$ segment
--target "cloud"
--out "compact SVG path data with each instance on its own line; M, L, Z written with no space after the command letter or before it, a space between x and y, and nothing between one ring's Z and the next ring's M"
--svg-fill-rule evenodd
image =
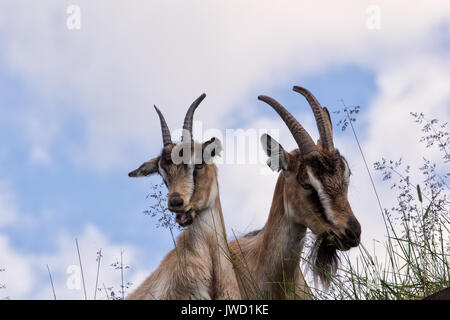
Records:
M101 248L103 256L101 260L99 279L99 286L114 287L113 289L116 293L120 290L121 278L120 271L110 265L121 260L121 250L123 253L124 265L131 267L125 270L125 279L133 284L128 293L143 281L150 274L150 270L156 267L162 257L154 256L152 260L147 260L148 256L144 256L140 249L129 243L119 243L106 237L97 226L90 224L83 226L81 234L76 234L66 231L64 227L56 226L52 231L55 248L51 250L43 249L31 252L27 250L20 249L15 241L13 230L23 231L32 226L39 226L37 221L20 211L16 196L7 182L0 182L0 270L4 269L0 274L0 284L4 284L6 288L0 290L0 298L8 297L12 299L53 299L49 277L46 265L50 266L57 296L58 299L84 299L84 294L81 286L74 289L68 287L67 282L80 274L78 268L79 264L75 238L78 238L88 297L92 300L94 293L97 268L96 254ZM104 291L98 293L100 299L106 298ZM46 219L45 223L52 223Z
M25 262L26 260L23 255L12 248L10 241L8 238L0 233L0 250L1 254L0 265L0 269L5 270L0 273L0 284L5 285L6 288L0 290L0 298L10 297L8 298L26 297L27 294L32 288L35 283L35 278L34 280L32 266Z
M31 265L22 263L24 262L22 254L11 247L11 241L2 231L17 224L20 219L20 213L16 203L16 197L10 185L7 181L0 181L0 261L0 275L0 286L14 283L13 287L6 289L0 289L0 299L2 298L14 296L21 296L25 294L31 289L34 280L31 274L32 274Z
M426 153L430 157L436 159L440 157L440 153L437 148L427 149L423 143L419 143L419 138L424 134L420 131L421 126L414 122L410 112L423 112L429 119L438 118L443 122L450 117L450 94L446 87L450 80L450 56L430 55L407 57L394 68L387 68L381 71L377 77L377 85L379 89L379 93L370 105L368 118L371 119L369 130L369 138L367 142L371 147L366 149L371 160L386 155L397 159L401 157L413 162L416 166L422 162L422 155Z
M5 271L0 274L0 282L4 283L6 287L0 294L5 295L12 299L54 299L50 280L46 265L50 268L54 284L57 299L84 299L84 293L82 281L74 235L61 231L55 239L58 247L52 252L34 253L22 252L14 247L8 237L0 234L1 266ZM101 260L98 286L103 290L97 292L97 299L107 299L103 285L120 295L121 277L120 269L114 268L111 264L121 261L121 250L123 253L123 260L124 266L129 268L124 269L125 283L129 282L134 284L126 290L127 294L143 281L150 273L151 269L156 267L156 265L143 266L143 262L139 258L139 252L134 246L124 243L116 243L106 238L98 228L92 225L86 225L83 231L78 237L84 277L88 299L93 299L95 289L97 269L97 253L101 248L103 256ZM109 295L112 293L108 290Z
M58 1L31 3L27 1L2 2L2 41L4 64L26 81L40 102L19 111L25 117L18 119L31 145L32 156L36 161L49 162L56 141L63 142L63 147L77 163L100 170L110 170L124 163L129 150L155 150L154 143L160 141L157 128L158 121L150 105L157 104L168 115L171 128L180 127L184 109L203 91L209 94L198 114L212 126L221 127L223 117L232 113L246 95L260 93L273 84L284 80L287 74L302 77L325 70L332 65L354 63L375 69L383 65L393 65L407 53L421 52L435 46L434 38L429 36L449 16L448 1L441 1L432 6L416 7L405 1L394 2L378 1L381 11L381 29L373 32L366 27L367 5L358 1L332 2L316 5L285 1L274 6L270 1L247 2L235 1L207 3L195 1L155 1L132 5L118 1L85 1L78 1L82 20L81 31L71 31L66 28L66 5ZM63 131L64 125L77 117L84 134L77 140ZM399 17L405 17L402 24L397 24Z
M15 223L17 220L18 214L18 210L15 204L15 197L12 191L10 186L5 182L0 180L0 230Z
M136 283L142 281L142 273L144 273L139 264L137 255L139 251L133 246L125 243L119 244L107 239L98 228L92 225L86 225L83 231L77 239L79 245L84 277L88 299L93 299L94 295L97 269L97 253L101 248L103 256L101 260L99 279L99 287L114 287L113 291L118 294L121 283L121 274L120 269L116 269L110 265L121 261L121 250L123 253L123 262L125 267L130 265L130 269L124 269L125 279L125 283L128 281ZM34 292L35 298L44 299L50 299L53 297L46 268L47 263L50 267L55 284L55 289L58 299L84 299L84 292L82 282L79 277L81 274L79 267L78 255L76 245L74 239L75 237L66 233L60 233L57 239L58 245L56 251L48 254L41 254L32 258L34 265L39 274L40 281L39 289ZM106 298L104 290L96 293L101 300Z

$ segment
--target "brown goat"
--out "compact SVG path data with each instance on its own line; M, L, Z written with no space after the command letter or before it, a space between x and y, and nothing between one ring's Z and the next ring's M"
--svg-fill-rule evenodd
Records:
M285 122L297 143L298 149L288 152L276 141L268 135L262 135L262 145L269 158L268 165L273 171L281 171L275 189L267 223L260 232L255 232L231 242L230 247L235 256L239 271L237 274L242 296L249 299L280 299L309 298L310 294L299 266L307 227L317 236L311 259L314 266L314 276L319 279L326 285L329 278L336 271L338 259L336 250L347 250L358 245L360 240L361 227L354 215L347 198L350 170L346 160L333 145L332 126L328 111L322 107L310 92L300 87L293 87L295 91L305 96L313 111L321 138L316 145L308 133L284 107L272 98L265 96L257 97L271 106Z

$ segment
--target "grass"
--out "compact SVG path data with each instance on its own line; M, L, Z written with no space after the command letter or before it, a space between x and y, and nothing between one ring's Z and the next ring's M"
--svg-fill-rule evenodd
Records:
M447 150L449 143L449 133L445 130L446 124L439 124L438 119L427 120L423 114L411 113L417 123L423 125L422 130L424 134L419 141L426 142L428 149L436 145L443 154L440 163L431 163L424 155L423 164L419 169L424 176L420 184L413 184L410 174L412 167L403 165L401 160L395 161L383 159L373 164L375 169L382 172L383 180L392 182L392 195L396 197L397 205L388 210L381 208L386 230L386 238L382 241L374 241L374 247L370 249L361 244L357 255L351 258L349 254L341 255L341 265L336 275L331 278L331 285L327 291L315 286L311 290L313 299L384 300L400 300L421 299L450 286L450 215L448 179L450 175L446 170L450 161ZM346 115L357 140L357 136L347 109Z
M449 243L445 236L449 234L448 228L449 224L447 217L442 217L438 222L435 232L425 232L427 215L433 206L433 201L427 206L416 212L417 216L408 219L405 213L402 217L400 225L396 226L388 216L388 229L390 234L385 241L376 243L381 250L374 249L371 253L364 245L360 245L358 255L352 260L347 253L341 256L342 264L336 277L332 278L330 289L326 292L316 289L312 290L315 299L391 300L421 299L450 285ZM385 255L380 257L379 253L384 251Z

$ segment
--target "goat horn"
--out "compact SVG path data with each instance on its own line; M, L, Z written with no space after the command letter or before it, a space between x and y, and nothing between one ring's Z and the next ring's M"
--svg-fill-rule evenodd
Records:
M172 144L171 135L170 131L168 127L164 117L160 110L154 104L154 107L159 116L161 127L162 132L163 144L164 147L168 145Z
M192 130L193 116L195 111L198 106L206 96L206 94L204 93L196 99L191 105L188 110L185 117L184 122L183 128L182 141L192 140Z
M268 97L269 96L259 95L258 99L267 103L278 113L289 129L295 140L303 156L313 152L317 152L317 147L314 143L311 137L308 133L296 119L278 102L272 98Z
M311 92L304 88L298 86L294 86L293 90L303 95L306 99L311 107L315 117L320 136L322 146L326 149L330 151L334 150L333 140L332 133L332 127L330 118L328 112L324 110L316 99Z

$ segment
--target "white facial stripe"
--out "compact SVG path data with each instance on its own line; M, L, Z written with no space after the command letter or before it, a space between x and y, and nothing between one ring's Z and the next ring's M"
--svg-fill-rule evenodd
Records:
M311 184L317 192L320 200L325 212L325 214L329 221L333 223L335 223L334 219L335 215L331 207L331 200L329 196L326 192L322 184L319 179L316 178L312 173L310 169L307 169L307 171Z

